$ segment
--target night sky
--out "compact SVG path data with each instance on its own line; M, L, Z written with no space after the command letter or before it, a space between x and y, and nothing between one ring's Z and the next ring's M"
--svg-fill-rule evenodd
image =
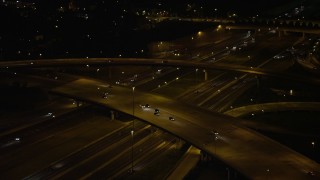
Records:
M245 18L258 15L261 18L273 18L285 11L302 3L307 4L314 5L315 0L303 1L279 0L265 1L243 0L214 1L166 0L148 1L150 0L109 0L99 1L77 0L44 1L40 0L12 1L5 0L0 3L0 20L2 24L0 32L0 59L8 60L19 59L42 58L83 57L103 57L107 56L112 57L122 54L126 56L146 56L146 54L140 54L136 52L143 48L144 50L149 42L163 40L185 35L193 31L210 26L201 24L197 27L186 24L179 24L179 26L174 26L174 24L154 24L146 19L146 16L167 16L216 18L230 18L233 14L237 15L231 18ZM309 13L314 16L317 13ZM184 32L185 28L190 30Z

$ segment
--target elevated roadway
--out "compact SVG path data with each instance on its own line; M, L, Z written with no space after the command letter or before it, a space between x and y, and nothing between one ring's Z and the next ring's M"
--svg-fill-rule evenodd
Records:
M314 171L320 172L320 166L319 164L292 150L264 136L238 124L235 118L217 113L210 112L200 108L184 104L180 102L157 95L142 92L128 88L117 86L110 87L102 82L84 79L81 79L56 88L52 90L55 93L77 99L108 107L127 114L133 114L133 116L165 130L181 138L222 161L251 179L308 179L312 177L307 172ZM107 99L101 98L101 90L111 92ZM160 116L154 115L154 108L160 109ZM141 108L140 104L150 104L151 108ZM169 120L169 117L175 117L174 121ZM218 136L211 132L219 132Z
M61 95L103 106L128 114L133 114L137 118L147 122L165 130L189 142L198 148L219 159L251 179L306 179L310 178L307 172L314 171L320 172L320 165L300 154L264 136L238 124L235 118L220 114L204 110L200 108L184 104L177 101L156 95L137 91L131 91L133 89L116 86L110 88L105 84L101 82L91 80L81 79L54 89L53 92ZM1 62L0 67L5 69L26 68L54 67L81 66L85 67L89 66L128 65L165 66L194 67L207 69L226 70L291 79L315 84L319 84L319 79L305 79L305 78L258 68L239 66L222 65L184 61L173 60L151 59L117 58L104 58L94 59L64 59L23 61ZM110 94L107 99L102 98L101 90L110 91ZM155 108L160 108L160 116L155 116L153 113ZM142 109L139 105L149 103L151 108ZM176 121L170 121L168 117L174 117ZM216 135L212 132L217 132L220 134Z
M306 111L320 111L320 102L275 102L273 103L267 103L251 105L238 107L224 112L224 114L229 115L233 117L242 117L253 113L257 114L267 112L287 111L291 110Z
M78 58L76 59L56 59L19 61L14 61L0 62L0 68L4 69L25 68L57 67L69 67L67 66L76 67L105 66L124 65L147 66L162 66L181 67L200 68L204 69L221 70L240 72L272 77L313 84L318 85L320 84L320 78L305 77L300 75L296 75L282 72L278 72L273 70L260 68L256 67L250 67L238 65L222 64L201 62L197 62L184 60L156 59L130 58Z

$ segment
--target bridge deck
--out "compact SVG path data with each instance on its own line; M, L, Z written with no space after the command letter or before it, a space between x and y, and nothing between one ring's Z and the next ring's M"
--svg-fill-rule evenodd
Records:
M238 119L220 114L207 111L199 108L184 104L174 100L152 94L140 92L135 90L134 95L134 115L138 118L166 130L179 137L189 142L200 149L216 157L251 179L308 179L307 171L320 171L320 165L300 154L256 132L241 126L235 121ZM132 89L116 86L107 89L105 83L91 80L81 79L57 88L53 90L54 92L79 99L108 107L129 114L133 113L133 94ZM102 98L101 93L103 88L111 92L110 96L106 99ZM160 108L160 115L156 117L153 113L155 108ZM139 105L149 103L151 108L142 109ZM219 134L216 141L211 130L216 130ZM170 116L174 117L175 121L168 120Z

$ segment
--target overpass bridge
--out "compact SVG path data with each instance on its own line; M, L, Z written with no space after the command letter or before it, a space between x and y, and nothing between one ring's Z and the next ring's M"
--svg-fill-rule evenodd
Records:
M271 103L266 103L250 105L242 106L226 111L224 114L229 115L233 117L242 117L253 113L256 114L260 114L268 112L292 111L320 111L320 102L275 102Z
M112 85L112 89L107 86L109 85L102 82L84 79L81 79L53 89L52 92L61 95L98 105L107 107L116 111L131 115L141 120L167 131L191 144L210 155L220 160L249 179L306 179L310 178L307 172L316 171L320 171L320 165L304 156L254 131L240 125L235 118L217 113L212 112L193 106L188 105L168 98L153 94L142 92L129 88ZM104 87L110 94L107 99L101 98L101 91ZM155 107L161 111L159 116L154 115ZM150 104L151 108L143 108L139 105ZM174 121L169 120L169 117L174 117ZM96 90L98 86L100 90Z
M198 107L185 104L168 98L153 94L142 92L129 88L113 85L112 88L107 84L97 81L84 79L80 79L73 82L63 85L52 90L52 92L72 98L102 106L127 114L165 130L190 143L205 152L229 165L231 167L251 179L309 179L308 171L316 171L320 172L320 165L304 156L268 138L237 123L237 119L232 117L202 109ZM5 69L24 68L56 67L80 65L84 67L88 64L93 65L134 65L177 66L209 68L208 63L189 63L184 61L151 59L138 59L126 58L119 59L105 58L103 59L78 59L25 61L5 62L0 62L0 67ZM263 72L263 69L254 70L247 67L233 67L212 65L211 69L228 70L232 70L247 73L253 73L265 75L271 75L277 77L283 75L271 71ZM106 99L101 97L101 90L109 91L109 97ZM160 115L156 117L153 113L155 108L160 109ZM151 108L142 108L139 106L147 103L150 104ZM170 121L168 117L174 117L176 121ZM320 83L315 80L311 83ZM294 75L289 78L294 79Z
M294 81L317 85L320 85L320 79L318 78L308 77L281 72L276 71L272 70L255 67L250 67L238 65L228 64L199 62L182 60L161 59L143 58L78 58L74 59L42 59L36 60L14 61L8 61L0 62L0 68L4 69L25 68L57 67L65 67L72 66L70 67L105 66L127 66L131 65L138 66L150 66L173 67L184 67L191 68L204 69L205 77L207 77L207 70L217 70L230 71L253 74L259 76L265 76L284 79Z

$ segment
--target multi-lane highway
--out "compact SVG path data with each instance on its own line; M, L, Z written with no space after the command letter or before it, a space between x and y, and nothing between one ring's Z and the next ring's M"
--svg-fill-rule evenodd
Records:
M89 58L91 59L84 58L79 59L60 59L42 60L24 61L20 61L0 62L0 67L3 68L10 69L27 67L32 68L42 67L81 66L93 66L116 65L134 65L157 66L162 66L189 67L206 69L219 70L223 70L254 74L263 76L267 76L286 79L296 81L314 84L320 84L320 80L317 78L305 77L287 73L270 70L268 69L256 68L238 65L222 64L211 64L200 62L192 62L180 60L172 60L150 59L126 58Z
M181 104L165 98L148 94L143 94L137 90L161 92L175 84L180 79L196 76L196 83L201 83L196 88L192 88L184 93L174 96L185 102L203 107L209 110L224 112L241 94L258 82L257 77L249 74L245 75L241 74L243 72L266 76L278 77L315 84L319 84L319 80L280 72L278 71L292 65L291 62L276 59L276 54L266 56L264 53L259 53L264 46L254 49L250 48L254 53L244 59L234 57L231 47L241 47L254 39L241 35L237 39L225 38L215 43L204 45L194 49L189 49L190 53L183 56L183 60L176 60L174 56L164 59L107 58L39 60L4 62L0 65L4 70L17 71L22 67L38 68L43 67L86 67L84 68L120 65L161 66L156 72L147 71L119 81L115 80L116 84L130 87L134 84L137 88L135 92L135 102L139 104L147 103L152 104L151 108L140 109L136 104L135 115L139 118L173 133L223 161L248 177L261 178L277 177L281 175L273 168L279 168L290 174L296 170L297 176L302 178L310 171L318 170L317 164L290 150L235 123L233 119L213 113L208 112L189 105ZM130 167L128 159L128 150L124 149L116 162L109 160L102 163L101 159L108 157L112 159L111 153L130 145L130 141L127 136L121 139L127 139L126 145L119 143L116 148L103 151L103 147L111 146L106 142L102 147L97 143L92 144L86 148L71 154L55 164L33 174L28 178L39 177L71 178L78 177L92 178L121 176ZM79 80L61 87L53 91L58 94L109 107L130 114L130 90L116 86L107 90L109 93L107 98L102 98L101 92L109 85L96 81ZM144 145L136 144L135 148L145 149L150 148L145 155L137 158L136 162L143 162L149 159L163 147L168 148L170 143L165 145L154 139ZM203 73L203 69L224 70L230 71L221 73L213 72L208 73L210 81L204 82L198 80ZM57 73L54 79L67 78L66 82L60 83L54 82L55 86L70 82L79 78ZM212 131L219 131L218 140L213 142ZM278 159L267 159L271 152L277 154ZM160 116L153 116L154 108L160 108ZM252 167L252 162L264 160L258 167ZM300 166L293 162L294 158L304 161ZM103 156L92 156L92 152L100 152ZM270 149L264 151L265 144L272 145ZM271 48L273 53L279 51L279 47ZM270 160L279 161L279 165L274 165ZM139 137L142 142L148 135ZM168 117L174 117L175 121L170 121ZM92 165L99 166L95 171ZM79 89L73 94L73 88ZM251 154L264 157L252 157ZM237 63L230 61L233 57ZM285 159L288 155L295 157ZM293 164L293 168L289 168L289 164ZM279 52L280 55L289 52ZM147 102L143 99L151 98ZM190 115L191 111L197 113ZM109 137L104 141L110 141ZM278 69L273 68L276 64ZM221 65L222 61L227 63ZM128 92L123 95L124 90ZM79 171L84 173L78 175ZM91 89L86 88L92 85ZM257 170L257 173L250 172ZM139 164L140 169L143 164ZM138 135L139 129L136 129ZM272 68L264 68L268 66Z
M267 177L272 179L287 178L303 179L308 177L307 171L319 171L320 167L317 163L279 144L236 123L235 119L219 114L210 112L163 97L137 91L134 91L134 116L156 126L166 130L187 141L199 148L223 161L248 177L255 179L265 178ZM57 88L53 90L55 93L79 99L112 108L128 114L132 114L132 89L115 86L112 87L110 98L104 99L97 91L97 87L106 87L107 85L101 82L83 79L79 80ZM218 140L214 143L211 131L219 131ZM141 108L140 104L150 103L151 108ZM160 109L160 116L154 116L154 108ZM174 117L176 121L170 121L168 117Z

